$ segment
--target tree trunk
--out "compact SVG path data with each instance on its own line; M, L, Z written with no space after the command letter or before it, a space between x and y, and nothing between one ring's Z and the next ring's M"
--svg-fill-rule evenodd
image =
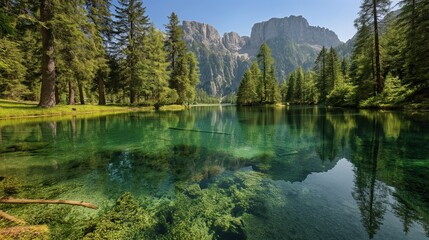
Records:
M130 87L130 104L133 104L134 103L136 98L136 94L133 88L135 87L131 86Z
M42 107L54 107L56 103L55 100L55 62L53 54L54 52L54 38L52 29L48 28L46 25L48 21L52 20L53 16L52 9L52 0L40 0L40 18L41 22L46 24L41 26L42 46L42 61L41 65L42 75L42 82L40 99L39 106Z
M80 102L83 106L85 103L83 89L83 87L81 81L78 81L78 85L79 95Z
M69 81L69 103L70 105L74 105L76 103L75 98L75 92L74 88L73 83L70 79Z
M376 74L376 94L382 93L383 89L383 84L381 76L380 56L379 36L378 24L377 7L377 1L373 0L373 6L374 26L374 34L375 54Z
M100 71L98 74L98 82L99 98L99 105L106 105L105 90L105 86L102 73Z
M60 92L58 86L58 84L56 84L55 89L55 97L56 105L60 104L61 103L61 99Z

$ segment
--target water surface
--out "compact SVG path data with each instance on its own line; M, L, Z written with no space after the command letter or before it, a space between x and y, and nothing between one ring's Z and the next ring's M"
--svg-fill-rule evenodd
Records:
M75 117L14 122L0 121L0 174L2 185L18 182L19 189L8 190L3 194L32 198L60 198L88 201L101 206L99 211L76 209L65 211L61 223L47 223L54 228L53 238L75 238L93 230L72 233L66 228L79 229L70 218L85 221L107 212L124 192L130 192L144 208L151 220L142 236L162 239L186 238L245 239L429 239L429 113L380 112L364 110L329 109L312 107L298 108L241 108L229 107L197 107L180 112L133 113L96 117ZM30 218L36 207L0 205L4 209L19 216ZM43 219L29 219L35 223L45 223ZM48 212L61 211L52 206Z

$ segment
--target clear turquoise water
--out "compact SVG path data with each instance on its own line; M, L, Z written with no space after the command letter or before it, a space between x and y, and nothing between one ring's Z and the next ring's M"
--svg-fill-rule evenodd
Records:
M101 206L99 211L77 209L70 213L85 219L95 217L110 207L123 192L131 192L149 212L160 213L163 201L178 206L175 221L187 222L187 227L195 229L203 222L206 227L199 227L212 238L227 239L429 239L429 114L314 108L238 108L229 107L197 107L180 112L138 113L121 114L102 117L34 120L27 122L0 122L0 176L5 179L12 177L19 180L27 193L36 188L39 193L36 197L72 199L91 202ZM219 230L216 220L233 219L240 221L234 232L230 229ZM173 238L174 234L159 229L152 232L156 238ZM17 205L8 211L18 215L29 208ZM204 200L204 213L198 204L199 198ZM199 194L192 193L189 189L196 186ZM60 228L58 236L68 237ZM189 209L181 211L182 204ZM15 193L29 198L25 193Z

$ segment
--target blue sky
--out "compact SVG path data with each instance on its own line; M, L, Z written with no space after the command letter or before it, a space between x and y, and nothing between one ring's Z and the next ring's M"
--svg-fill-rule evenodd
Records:
M353 25L358 13L361 0L253 0L143 0L143 4L146 8L147 14L156 27L164 30L164 26L168 21L167 17L174 11L178 14L180 20L192 20L209 24L215 27L221 35L226 32L234 31L242 35L250 36L251 29L254 23L265 21L275 17L281 18L292 15L301 15L305 17L311 26L319 26L327 28L336 32L341 41L346 41L355 35L356 30Z

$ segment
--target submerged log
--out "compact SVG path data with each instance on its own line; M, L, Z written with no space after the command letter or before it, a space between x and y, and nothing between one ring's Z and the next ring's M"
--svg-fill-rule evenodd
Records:
M49 239L49 230L48 226L44 225L34 225L32 226L17 226L1 229L0 230L0 239Z
M28 224L23 220L19 219L7 213L0 210L0 217L4 218L5 219L15 223L19 225L23 225ZM0 235L1 237L1 233Z
M187 131L194 132L207 133L214 134L231 135L231 134L223 132L209 131L200 130L194 129L189 129L181 128L171 127L168 129L173 130Z
M71 205L80 206L93 209L99 209L96 205L89 203L81 201L60 200L54 200L34 199L17 199L9 197L3 197L5 198L0 198L0 203L19 204L64 204Z

